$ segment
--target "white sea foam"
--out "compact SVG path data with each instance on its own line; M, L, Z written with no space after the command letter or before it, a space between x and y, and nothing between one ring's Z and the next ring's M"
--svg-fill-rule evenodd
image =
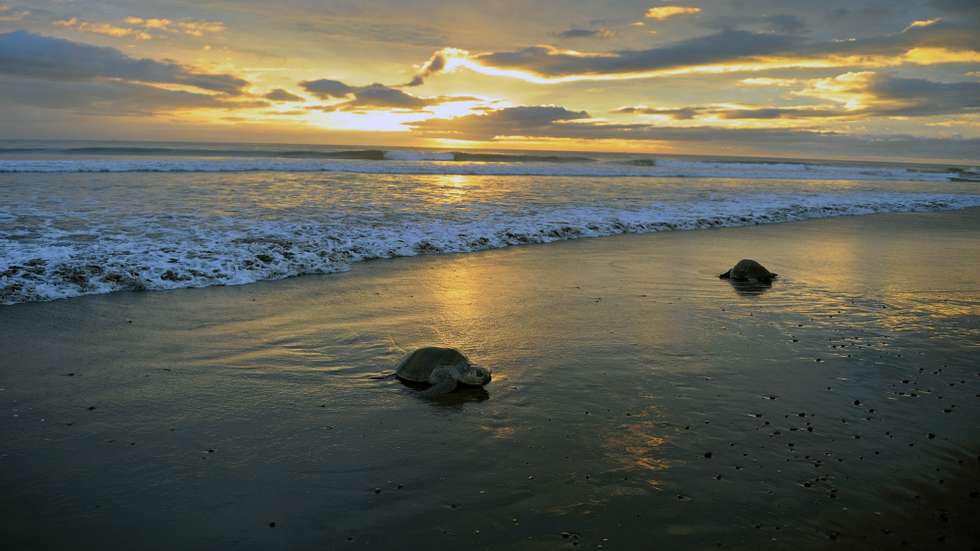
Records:
M385 161L348 159L266 158L178 158L40 159L0 160L0 173L25 173L204 172L344 172L368 174L444 175L505 175L595 177L668 177L800 180L855 180L940 182L963 176L964 172L953 170L924 171L901 167L792 163L690 161L671 159L636 159L619 162L522 162L454 161L454 153L397 150L383 152Z
M84 220L84 208L68 213L48 210L42 204L16 212L0 209L0 227L5 232L0 241L0 302L7 304L47 300L130 289L166 289L240 284L300 275L343 271L360 260L434 253L456 253L587 237L765 224L837 216L892 212L916 212L980 206L980 195L857 191L844 193L780 193L756 192L719 196L704 193L681 201L651 201L631 207L592 205L549 206L541 204L508 209L476 203L442 218L426 217L424 211L406 213L321 215L271 220L196 212L107 216Z

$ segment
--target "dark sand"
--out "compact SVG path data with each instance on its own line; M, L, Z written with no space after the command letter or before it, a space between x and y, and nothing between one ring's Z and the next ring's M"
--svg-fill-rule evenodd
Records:
M456 256L425 257L358 264L351 273L224 288L121 294L0 307L0 538L4 549L672 549L975 548L980 542L980 280L980 209L948 213L883 215L747 228L585 240ZM456 345L496 374L485 392L458 393L440 403L421 400L396 381L370 378L395 364L404 349L428 344ZM770 291L743 293L715 276L746 255L782 274Z

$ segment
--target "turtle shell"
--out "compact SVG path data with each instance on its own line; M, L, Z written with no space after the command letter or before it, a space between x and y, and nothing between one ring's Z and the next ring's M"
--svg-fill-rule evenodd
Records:
M465 369L471 365L467 357L459 351L453 348L425 347L416 350L405 357L398 365L395 372L396 376L407 381L422 383L428 383L430 375L434 369L441 367L450 367L457 366Z
M731 279L739 281L742 280L754 280L762 282L767 282L772 280L777 274L771 273L763 266L755 260L747 259L742 259L732 269L730 273Z

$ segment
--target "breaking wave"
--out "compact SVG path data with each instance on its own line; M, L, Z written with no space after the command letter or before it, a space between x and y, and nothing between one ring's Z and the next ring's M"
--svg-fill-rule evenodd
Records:
M980 206L980 195L920 193L858 192L850 193L743 193L733 200L705 199L681 202L653 202L634 208L591 206L538 207L506 211L477 205L456 219L427 219L405 214L385 218L348 216L331 220L314 217L292 221L251 219L231 216L212 217L197 213L144 215L68 224L63 221L68 215L36 209L30 212L0 211L0 226L6 235L0 242L0 303L9 304L56 299L122 290L147 290L243 284L309 274L321 274L348 270L352 263L370 259L442 253L460 253L518 245L629 233L644 233L767 224L836 216L894 212L920 212Z

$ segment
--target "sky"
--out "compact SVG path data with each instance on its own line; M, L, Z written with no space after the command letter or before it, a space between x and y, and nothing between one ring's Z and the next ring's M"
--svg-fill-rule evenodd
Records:
M977 0L783 1L483 0L479 1L311 0L0 0L0 138L185 140L415 146L419 147L614 151L683 154L980 161L980 4Z

